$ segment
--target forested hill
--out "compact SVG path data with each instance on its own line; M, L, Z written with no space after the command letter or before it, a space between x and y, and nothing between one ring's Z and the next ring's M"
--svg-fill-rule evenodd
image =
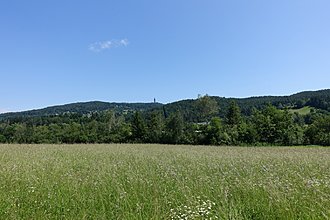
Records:
M97 101L93 101L91 102L83 102L68 104L49 107L41 109L26 111L20 112L16 112L0 114L0 119L12 118L23 117L38 117L42 116L61 115L67 113L71 113L86 114L95 112L99 112L107 110L112 110L117 113L125 113L139 111L146 111L162 106L162 104L158 103L112 103Z
M164 105L160 103L111 103L98 101L75 103L49 107L41 109L28 111L0 114L0 120L2 119L22 117L35 117L55 115L61 115L67 113L73 113L84 114L96 112L101 112L107 110L112 110L117 113L124 114L137 111L142 111L146 112L157 109L163 112L167 116L177 111L181 112L184 117L187 121L204 121L203 112L209 103L202 103L206 100L200 99L191 99L174 102ZM330 111L330 89L314 91L308 91L302 92L288 96L268 96L244 98L228 98L215 96L209 97L213 102L213 107L217 109L215 114L222 117L226 114L229 104L232 100L235 100L241 110L243 115L250 115L253 108L261 109L269 103L280 109L287 107L290 108L300 108L307 106L313 107L321 110Z
M0 143L97 143L143 143L225 145L231 146L236 145L280 145L284 146L299 145L319 145L330 146L330 90L324 90L313 92L305 92L292 95L275 97L271 96L244 98L225 98L210 96L201 96L196 99L184 100L164 105L159 103L117 103L95 102L77 103L51 107L38 110L4 114L0 115Z
M243 115L251 115L253 108L260 109L264 108L266 105L271 104L280 109L288 108L291 109L299 109L307 106L326 111L330 112L330 89L324 89L326 90L312 91L308 91L302 92L288 96L266 96L243 98L229 98L214 96L210 96L209 99L215 101L218 109L217 115L223 118L228 110L229 103L234 100L240 108ZM192 99L188 100L184 100L167 104L163 108L167 115L169 115L177 111L181 112L186 120L191 121L203 121L204 119L202 115L206 105L211 103L202 103L206 100L198 99Z

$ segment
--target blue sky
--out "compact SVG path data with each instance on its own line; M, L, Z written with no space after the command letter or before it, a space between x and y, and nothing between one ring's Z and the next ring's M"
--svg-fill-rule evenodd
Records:
M330 87L330 0L253 0L249 1L243 0L104 0L87 1L69 0L28 0L2 0L0 4L0 72L1 80L0 111L17 111L73 102L96 100L115 102L152 102L154 97L160 102L165 103L188 98L196 98L198 94L205 94L229 97L243 97L263 95L284 95L306 90L316 90Z

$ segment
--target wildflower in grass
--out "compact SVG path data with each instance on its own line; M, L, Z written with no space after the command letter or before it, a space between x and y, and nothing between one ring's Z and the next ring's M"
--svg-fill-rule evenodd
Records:
M190 205L182 205L176 208L170 210L170 219L174 220L181 219L206 219L204 220L218 219L218 218L214 209L215 203L209 200L204 200L199 197L196 197Z

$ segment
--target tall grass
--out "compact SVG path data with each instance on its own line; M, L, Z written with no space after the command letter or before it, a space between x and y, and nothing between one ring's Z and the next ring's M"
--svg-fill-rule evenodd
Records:
M330 219L330 148L284 147L260 147L258 148L150 145L0 145L0 219L7 219Z

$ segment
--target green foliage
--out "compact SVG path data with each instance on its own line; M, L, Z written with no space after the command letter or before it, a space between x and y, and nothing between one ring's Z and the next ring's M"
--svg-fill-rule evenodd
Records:
M91 114L96 112L100 112L110 110L116 113L124 114L133 113L137 111L148 111L163 106L159 103L113 103L94 101L92 102L75 103L69 104L49 107L41 109L14 113L10 113L0 114L0 119L16 118L23 117L37 117L50 116L72 114Z
M282 144L286 145L290 143L288 141L291 127L294 126L293 121L292 115L286 110L284 111L276 109L273 105L269 105L261 111L255 110L252 117L252 121L255 126L258 136L258 140L261 142L273 144Z
M304 144L323 145L330 145L329 134L329 113L325 110L321 110L314 107L306 107L302 109L310 109L309 113L301 114L301 109L293 110L282 102L280 108L271 104L263 105L260 100L270 100L270 97L243 99L230 99L220 98L220 102L216 97L203 96L196 100L188 100L163 106L159 109L136 111L126 111L122 112L117 109L97 112L91 112L84 114L68 112L64 114L38 117L10 117L5 120L0 120L0 143L127 143L132 142L145 143L221 145L300 145ZM326 105L327 90L323 92L295 95L289 98L306 100L300 103L316 103L315 94L320 94L318 104ZM254 103L257 107L252 109L250 114L246 114L241 106L245 103ZM143 105L135 104L136 108L143 108ZM122 104L117 108L121 108L126 105ZM225 109L225 114L221 115Z
M239 107L235 101L233 99L230 103L229 108L227 112L226 119L226 123L230 126L238 126L241 122L242 118L241 117L241 112Z
M296 146L299 145L303 145L305 141L304 138L304 131L303 127L300 126L296 124L291 126L286 130L287 134L285 136L286 138L287 139L283 141L288 145L292 146L292 145Z
M185 121L190 122L202 122L209 121L212 117L219 116L225 118L231 101L235 101L240 108L243 115L248 116L252 114L253 107L259 110L263 109L269 103L280 109L289 108L293 110L305 107L307 108L311 107L329 112L330 112L330 89L326 90L322 90L310 92L303 92L288 96L270 96L243 98L238 99L211 96L204 96L194 100L184 100L167 104L165 105L158 103L112 103L93 101L95 102L76 103L64 105L49 107L43 109L21 112L0 114L0 120L14 119L32 117L41 118L39 117L76 114L81 115L99 113L108 110L112 110L115 114L126 115L132 115L135 111L146 112L151 112L156 110L163 113L166 118L173 113L177 111L180 111Z
M185 121L190 122L201 122L207 119L208 121L211 117L218 116L222 118L226 118L231 101L236 102L240 109L243 116L249 116L253 113L253 109L261 110L265 108L269 103L279 109L286 109L284 108L295 109L305 107L311 107L324 110L330 113L330 89L326 90L322 90L310 92L303 92L299 93L289 96L265 96L261 97L239 98L228 98L212 96L206 96L217 103L217 113L207 118L202 118L201 116L203 111L200 111L196 106L200 103L200 99L192 100L184 100L164 105L164 107L166 110L167 114L171 114L174 112L179 110L183 115Z
M142 117L140 112L136 112L133 117L131 124L132 130L132 137L134 142L144 142L146 138L147 132L147 127L145 122L143 118Z
M151 113L151 117L149 123L148 122L147 141L150 143L161 143L163 139L163 135L165 127L165 124L164 119L161 113L156 111Z
M308 141L310 144L314 144L321 145L330 146L330 116L326 116L324 117L320 117L318 118L307 128L306 133L306 137Z
M31 118L19 121L15 120L11 123L0 123L0 141L3 143L116 143L139 142L160 143L183 144L202 144L225 145L252 145L256 143L279 145L300 145L305 143L325 145L329 145L327 126L329 122L326 118L316 112L310 117L311 125L304 124L304 119L296 113L292 115L289 111L277 109L270 105L260 111L256 109L251 117L243 117L240 115L237 107L229 108L230 115L235 115L226 117L226 124L221 123L221 118L217 117L213 117L210 122L196 123L189 123L185 122L180 112L172 113L165 121L161 112L155 111L148 115L144 116L140 112L136 112L132 117L127 119L110 111L85 116L73 115L37 118ZM235 111L231 111L230 109L236 109Z
M217 114L219 110L219 107L216 101L209 96L207 95L206 95L197 99L195 103L196 107L197 117L197 121L200 122L206 121L211 117Z
M258 142L258 138L259 138L256 127L251 121L246 121L248 122L243 122L240 124L239 125L237 129L238 129L238 142L240 145L245 144L252 145Z
M225 140L224 139L223 129L222 125L221 120L219 117L215 117L211 119L210 123L207 128L207 139L208 139L207 143L209 144L216 145L220 145L225 143L227 141Z
M180 144L184 137L184 123L183 118L180 112L178 111L170 116L167 120L166 122L165 133L166 136L165 137L166 143L175 144Z

